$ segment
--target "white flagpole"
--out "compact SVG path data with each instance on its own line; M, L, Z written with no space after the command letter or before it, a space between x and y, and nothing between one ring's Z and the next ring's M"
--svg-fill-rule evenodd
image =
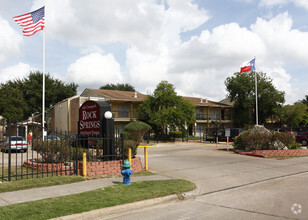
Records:
M45 36L46 20L46 11L45 0L44 3L44 7L45 5L44 12L45 26L43 30L43 80L42 97L42 129L42 139L44 142L44 135L45 127L44 129L45 121Z
M257 76L256 67L254 71L255 71L255 86L256 100L256 125L258 125L258 100L257 95L258 97L257 90ZM255 57L254 59L256 59Z

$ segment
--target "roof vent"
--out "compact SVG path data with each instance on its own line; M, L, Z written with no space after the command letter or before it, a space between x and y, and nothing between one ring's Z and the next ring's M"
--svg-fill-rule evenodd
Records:
M137 92L134 92L134 98L139 98L137 96Z
M208 99L205 99L205 103L208 103Z
M201 97L200 99L200 103L203 103L203 99Z

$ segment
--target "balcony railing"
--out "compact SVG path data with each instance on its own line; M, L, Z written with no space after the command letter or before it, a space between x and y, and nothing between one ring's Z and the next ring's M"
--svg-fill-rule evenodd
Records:
M232 120L232 119L231 115L227 115L211 114L196 114L196 120Z
M113 118L127 118L131 119L132 118L136 118L137 114L136 115L136 111L126 111L116 110L112 110Z

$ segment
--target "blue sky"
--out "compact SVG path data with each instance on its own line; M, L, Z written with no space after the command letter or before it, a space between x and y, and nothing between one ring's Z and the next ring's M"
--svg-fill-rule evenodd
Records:
M227 77L240 70L241 65L256 56L256 70L265 72L273 79L273 83L278 90L285 91L287 104L292 104L308 95L307 83L308 79L308 0L165 0L116 0L112 1L98 0L46 0L46 71L52 76L68 83L74 82L79 85L78 92L82 92L84 88L98 88L107 83L130 83L140 92L146 93L153 92L160 81L167 80L174 85L180 95L200 97L218 101L226 97L224 82ZM5 83L7 80L26 77L30 71L42 70L42 31L30 37L23 37L21 28L13 21L12 17L26 13L43 6L43 0L26 1L22 0L1 0L0 17L1 30L0 35L0 82Z

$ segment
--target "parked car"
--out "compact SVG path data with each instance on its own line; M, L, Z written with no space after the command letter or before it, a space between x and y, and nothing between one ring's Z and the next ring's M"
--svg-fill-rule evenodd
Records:
M302 144L303 146L307 146L308 140L308 131L306 132L300 133L295 136L296 142Z
M10 147L11 149L12 150L17 150L21 151L26 152L28 148L27 142L25 141L23 137L19 136L11 136L11 145L9 142L9 136L6 141L1 147L4 151L8 151Z

